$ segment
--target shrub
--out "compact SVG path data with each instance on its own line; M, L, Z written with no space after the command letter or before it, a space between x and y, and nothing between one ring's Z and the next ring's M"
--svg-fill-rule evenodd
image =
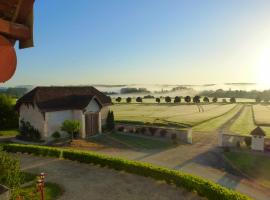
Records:
M201 97L197 95L194 97L193 98L193 102L196 103L200 103L200 99Z
M191 97L190 96L186 96L184 99L186 103L190 103L191 101Z
M113 111L109 111L108 114L106 121L106 126L107 130L111 131L114 130L115 126L114 115Z
M147 95L142 98L146 99L154 99L155 97L151 95Z
M121 126L120 127L119 126L117 130L121 132L125 131L124 130L124 128L125 127Z
M141 103L143 102L141 101L143 101L141 97L137 97L136 100L136 102Z
M241 147L241 145L240 141L237 141L236 143L236 147L239 148Z
M230 152L230 147L226 146L224 148L223 146L223 151L226 152Z
M231 97L230 99L230 103L236 103L236 98L235 97Z
M219 98L215 97L211 100L215 103L219 100L217 99Z
M177 144L177 136L174 132L172 135L171 133L171 139L174 144Z
M61 150L56 148L41 146L32 145L14 144L10 144L8 145L4 145L2 149L8 152L16 153L18 152L31 154L36 155L46 156L51 157L60 157L61 153Z
M180 103L181 101L181 97L177 96L174 98L174 103Z
M249 147L251 146L252 141L251 137L245 137L244 141L245 141L246 146Z
M38 130L32 126L29 122L25 122L24 120L21 120L20 125L20 133L17 137L20 139L24 140L31 141L39 142L41 138L41 134L40 134L39 130Z
M53 133L52 136L54 139L59 139L61 136L61 134L57 131Z
M222 100L223 103L227 103L227 101L225 98L223 99Z
M81 123L79 121L73 120L66 120L62 123L61 130L67 132L70 136L72 140L74 138L76 134L78 134L81 128Z
M77 151L69 150L58 150L59 154L54 155L58 157L62 154L63 158L84 163L98 165L102 167L107 167L116 170L123 171L141 176L150 177L157 180L165 181L169 184L174 184L175 186L184 188L190 191L195 191L201 196L205 197L210 200L252 200L246 196L232 190L226 188L214 183L196 176L187 174L182 172L178 170L173 170L165 168L154 166L150 164L136 161L132 161L119 158L111 157L99 154L88 152ZM40 149L53 149L53 148L37 146L27 145L9 144L4 146L4 150L11 152L19 152L26 151L26 147L30 146L32 148L31 151L40 152L39 148Z
M156 102L159 103L160 103L161 99L160 101L160 98L156 98Z
M117 97L116 100L119 104L120 103L122 99L121 97Z
M165 98L165 102L168 103L172 102L171 101L171 97L167 96Z
M210 102L208 97L204 97L203 100L205 103L209 103Z
M167 133L167 130L163 129L160 131L160 136L163 137L165 137Z
M141 134L145 134L146 133L146 129L147 128L144 127L140 128L140 132Z
M129 98L126 98L126 102L129 103L131 103L132 100L131 97L127 97Z
M154 136L157 130L157 128L153 127L149 127L149 131L152 136Z

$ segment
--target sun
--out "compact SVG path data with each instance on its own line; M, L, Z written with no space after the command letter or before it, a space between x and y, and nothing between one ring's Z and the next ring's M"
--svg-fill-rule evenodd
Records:
M265 89L269 89L270 87L270 48L269 48L265 50L261 56L261 57L258 64L256 71L257 71L257 82L260 86L261 87Z

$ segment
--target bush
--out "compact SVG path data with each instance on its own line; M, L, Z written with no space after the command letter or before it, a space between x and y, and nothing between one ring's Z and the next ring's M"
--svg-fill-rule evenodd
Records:
M142 98L146 99L154 99L155 97L151 95L147 95Z
M246 146L249 147L251 146L252 141L251 137L245 137L245 140L244 138Z
M62 123L61 130L64 131L70 135L71 139L75 138L78 134L81 128L81 124L80 121L72 120L66 120Z
M124 128L125 127L121 126L120 127L119 126L117 130L121 132L125 131L124 130Z
M59 139L61 136L61 134L57 131L53 133L52 136L54 139Z
M160 103L161 99L160 101L160 98L156 98L156 102L159 103Z
M174 103L180 103L181 101L181 97L177 96L174 98Z
M147 128L143 127L141 128L140 129L140 133L144 135L146 133L146 129Z
M171 101L171 97L167 96L165 98L165 102L168 103L172 102Z
M223 151L226 152L230 152L230 147L226 146L227 147L223 147Z
M237 141L236 143L236 147L239 148L241 147L241 145L240 141Z
M209 103L210 101L208 97L204 97L203 99L204 103Z
M117 97L116 100L119 104L120 103L122 99L121 97Z
M129 103L131 103L132 100L131 97L127 97L129 98L126 98L126 102Z
M217 99L219 98L215 97L212 99L213 103L215 103L219 100Z
M19 140L20 139L30 141L39 142L41 138L41 135L38 129L35 128L28 122L23 121L25 120L21 120L20 125L20 134L17 136Z
M106 121L106 126L107 130L111 131L114 130L115 126L114 115L113 111L109 111L108 114Z
M160 136L163 137L165 137L167 133L167 130L163 129L160 131Z
M157 130L157 128L153 127L149 127L149 131L152 136L154 136Z
M190 96L186 96L184 99L186 103L190 103L191 101L191 97Z
M177 136L174 132L172 135L171 133L171 139L174 144L177 144Z
M18 152L31 154L36 155L46 156L51 157L60 157L61 153L61 150L56 148L41 146L32 145L14 144L8 144L10 145L5 145L3 146L3 150L9 152L16 153Z
M62 151L63 158L74 161L90 164L98 165L102 167L107 167L116 170L123 171L141 176L150 177L157 180L165 181L169 184L173 184L178 187L182 187L190 191L194 191L210 200L252 200L246 196L217 184L211 182L193 175L190 175L177 170L173 170L160 167L154 166L150 164L136 161L131 161L119 158L111 157L99 154L89 152L85 152L69 150L62 150L56 149L60 153L55 155L55 157L60 157ZM37 146L28 145L9 144L4 146L4 150L11 152L22 152L27 150L33 152L40 152L40 148L41 150L48 149L53 150L53 148ZM27 149L28 146L32 148Z
M230 103L236 103L236 98L235 97L231 97L230 99Z
M141 97L137 97L136 100L136 102L141 103L143 102L141 101L143 101Z
M200 99L201 97L197 95L194 97L193 98L193 102L196 103L200 103Z

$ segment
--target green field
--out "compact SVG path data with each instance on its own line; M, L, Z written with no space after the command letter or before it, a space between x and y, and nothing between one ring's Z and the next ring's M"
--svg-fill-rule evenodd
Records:
M251 152L244 153L246 152L226 152L225 155L237 168L246 174L253 178L254 178L262 184L268 187L270 187L270 158L269 156L255 155L249 153Z
M238 105L228 112L223 115L213 119L209 120L194 127L193 130L198 131L208 132L212 132L216 130L224 124L240 111L240 110L242 107L242 105Z
M233 124L230 128L230 131L237 134L245 135L249 135L252 130L256 128L256 126L254 123L252 113L252 107L250 106L245 106L245 107L243 111L239 117ZM265 131L268 136L270 136L270 127L262 126L263 130Z
M200 112L197 105L191 105L159 104L161 105L153 104L116 104L111 107L114 112L115 118L117 121L121 121L133 123L145 123L161 125L167 126L186 127L193 126L211 119L215 118L224 114L232 109L238 105L234 104L210 104L201 106L204 110L204 112Z
M253 107L254 113L254 117L256 124L261 125L269 125L270 127L270 107L268 105L264 105L258 104L259 105L254 105Z

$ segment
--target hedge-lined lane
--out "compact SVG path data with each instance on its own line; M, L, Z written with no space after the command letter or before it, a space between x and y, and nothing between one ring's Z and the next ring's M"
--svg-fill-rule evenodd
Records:
M121 170L130 173L153 178L157 180L163 180L170 184L173 184L179 187L182 187L190 191L194 191L210 200L251 200L251 198L234 191L226 188L214 183L195 176L183 173L179 171L167 169L165 168L154 166L150 164L135 161L131 161L119 158L116 158L94 153L90 152L77 151L71 150L63 150L63 149L47 147L31 145L12 144L8 144L3 147L5 151L14 153L18 152L27 153L35 155L54 157L67 159L84 163L99 165L102 167L108 167L117 170Z

